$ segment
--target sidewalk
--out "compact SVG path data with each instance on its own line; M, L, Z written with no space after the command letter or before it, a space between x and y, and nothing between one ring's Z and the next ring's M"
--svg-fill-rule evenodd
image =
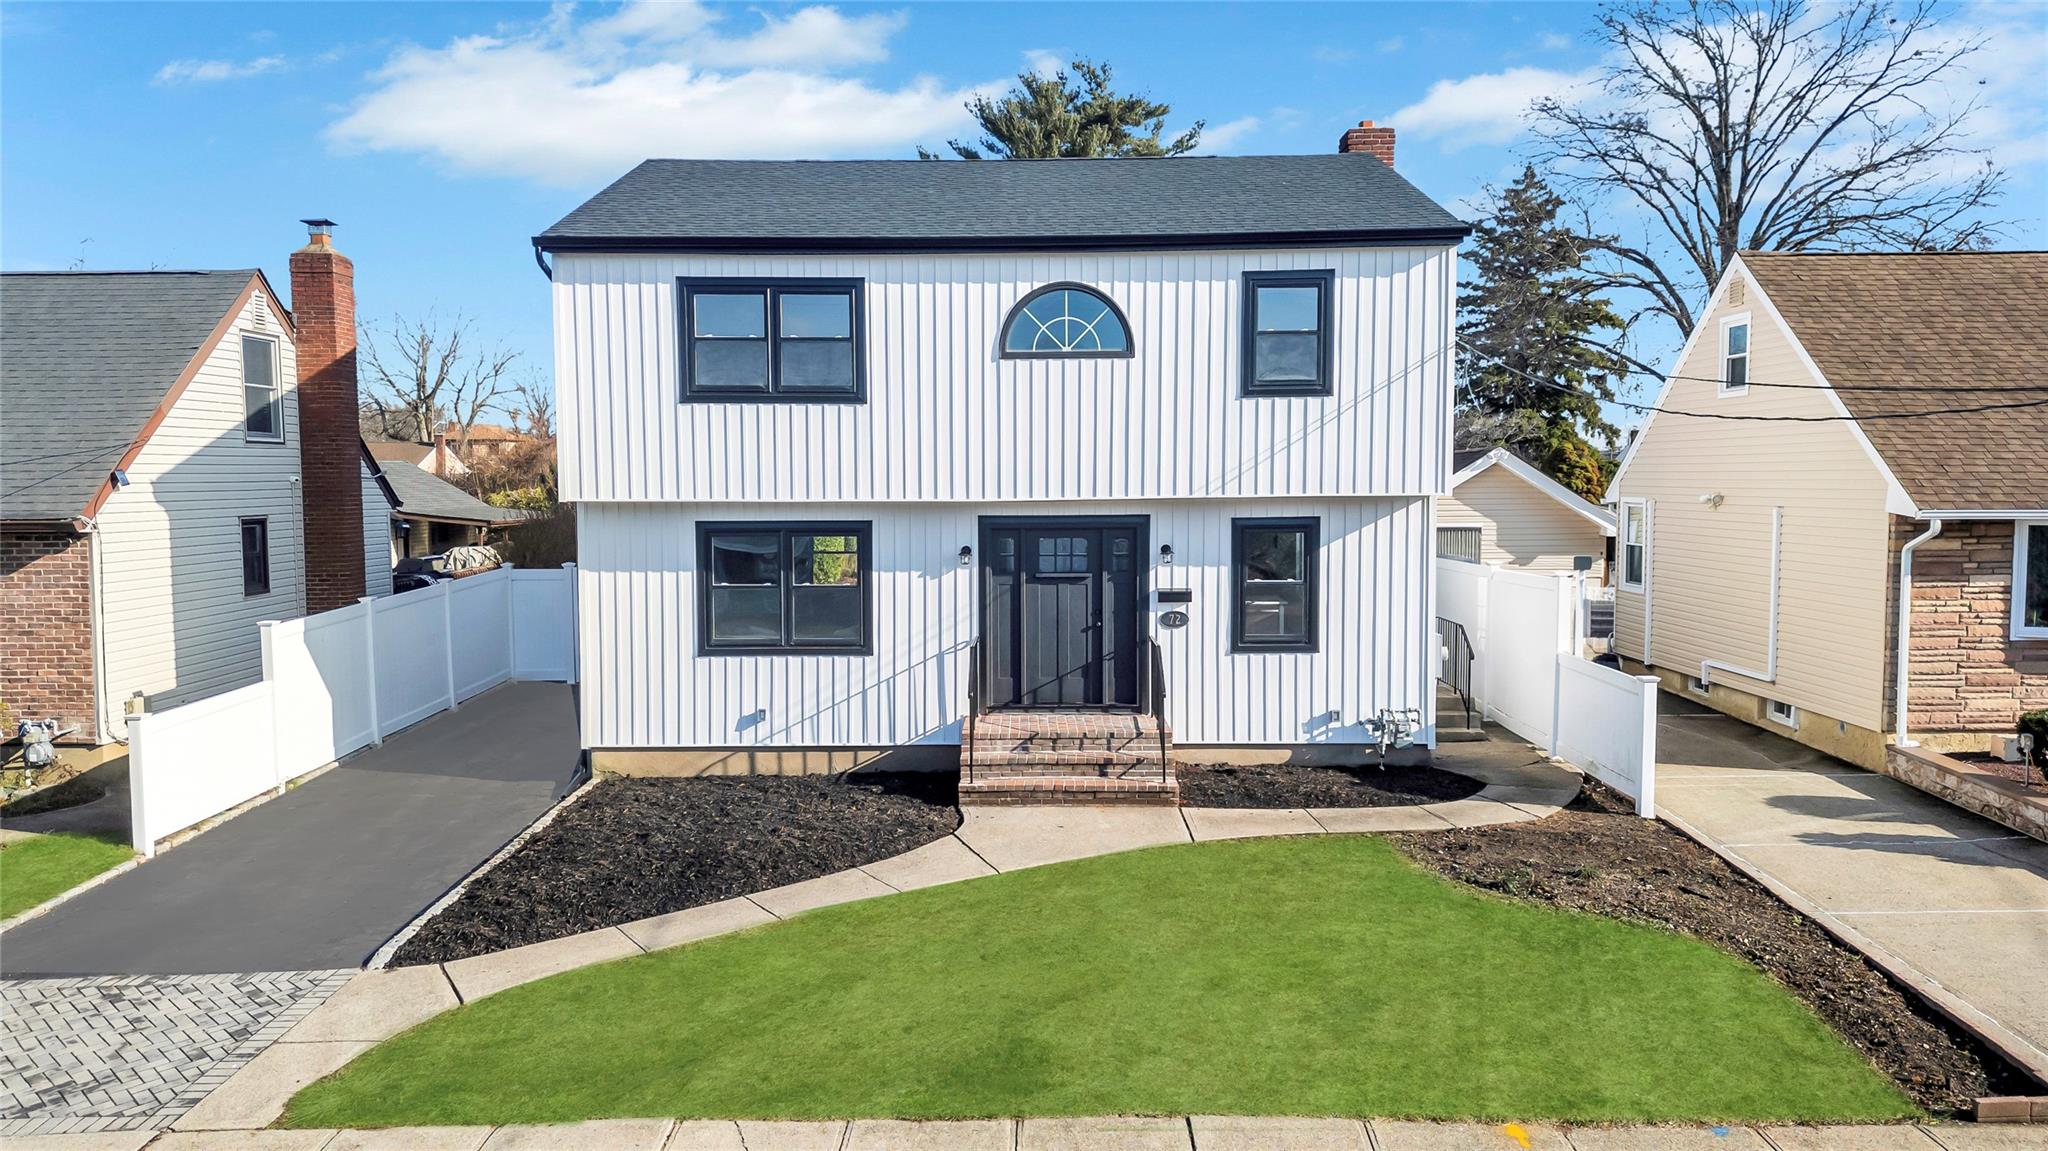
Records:
M1545 1124L1466 1124L1344 1119L1215 1117L1097 1118L911 1122L883 1120L808 1122L615 1120L553 1126L388 1129L379 1131L291 1130L33 1137L9 1141L9 1151L336 1151L762 1151L1490 1151L2018 1151L2048 1145L2048 1132L2039 1127L1980 1127L1971 1125L1831 1127L1628 1127L1568 1128Z
M1861 946L1951 999L2040 1076L2048 1074L2048 997L2042 991L2043 961L2048 958L2048 847L1903 784L1828 757L1787 740L1667 694L1659 730L1659 811L1803 901L1808 915L1861 937Z

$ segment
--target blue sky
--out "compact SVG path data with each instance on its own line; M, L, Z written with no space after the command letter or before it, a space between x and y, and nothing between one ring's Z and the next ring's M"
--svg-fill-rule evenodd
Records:
M261 266L283 290L285 256L302 239L301 216L337 219L337 244L356 261L362 318L466 313L477 336L516 348L541 378L550 365L547 292L527 240L644 155L904 157L972 130L959 106L972 91L1001 89L1018 71L1081 54L1112 62L1121 83L1174 105L1173 129L1199 118L1209 125L1209 150L1240 153L1326 152L1346 125L1370 117L1400 128L1399 168L1428 193L1462 211L1481 187L1519 171L1520 107L1598 64L1589 4L842 4L831 6L440 4L9 4L0 10L0 267L18 269ZM2048 247L2048 5L1969 4L1948 14L1955 29L1991 33L1994 47L1979 58L1982 141L2011 172L2006 247Z

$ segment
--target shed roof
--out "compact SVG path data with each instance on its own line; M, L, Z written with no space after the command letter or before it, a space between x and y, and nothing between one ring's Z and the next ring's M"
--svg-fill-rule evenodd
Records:
M259 271L247 269L215 271L87 272L6 273L0 276L0 473L0 520L62 520L84 516L111 472L144 437L153 415L201 352L208 349Z
M971 161L753 161L648 159L534 239L543 249L944 250L1141 247L1178 243L1240 245L1414 241L1455 242L1470 229L1376 157L1363 154L1324 155Z
M382 474L399 501L397 511L401 516L475 524L493 524L523 521L530 518L520 510L494 507L416 466L400 465L381 468Z

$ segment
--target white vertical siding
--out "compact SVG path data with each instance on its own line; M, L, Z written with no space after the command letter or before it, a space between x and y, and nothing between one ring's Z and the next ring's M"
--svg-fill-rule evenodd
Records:
M976 544L979 515L1046 514L1043 505L586 504L578 514L583 740L591 747L873 746L957 742L966 696L966 660L976 632L978 569L959 565L959 547ZM1284 744L1367 741L1360 722L1384 707L1424 709L1431 689L1428 508L1426 499L1286 499L1065 505L1060 515L1143 514L1150 518L1149 586L1192 588L1191 626L1173 632L1154 628L1157 612L1148 599L1144 625L1165 647L1174 737L1186 744ZM872 521L875 653L868 656L701 657L697 653L695 524L700 519L851 519ZM1230 521L1243 516L1318 516L1322 522L1320 651L1313 653L1232 654L1229 650ZM1158 545L1173 545L1176 563L1157 566Z
M1200 497L1416 495L1443 489L1448 431L1454 251L1439 247L1027 255L747 257L560 254L553 275L563 499L570 501L1044 501ZM860 404L687 404L679 401L677 279L684 276L857 277L865 279L867 402ZM1334 396L1239 399L1241 273L1277 269L1333 269L1333 348ZM1013 304L1035 287L1064 279L1096 286L1128 316L1135 353L1130 359L1004 360L997 356L1001 322Z
M110 495L98 518L107 703L118 737L122 702L139 690L156 706L174 705L254 682L261 676L258 622L304 614L302 506L295 479L300 473L294 346L279 321L277 301L252 299L129 468L130 485ZM240 335L263 335L278 342L285 437L281 443L245 440ZM268 518L271 591L262 595L243 595L239 520L253 515Z
M366 594L374 597L390 594L392 589L391 520L392 506L366 461L361 467L361 485L364 565Z

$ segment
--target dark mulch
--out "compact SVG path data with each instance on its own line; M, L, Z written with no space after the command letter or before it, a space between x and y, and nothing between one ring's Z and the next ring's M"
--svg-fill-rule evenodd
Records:
M1709 850L1661 822L1637 818L1618 795L1593 782L1564 812L1540 821L1477 829L1391 837L1412 858L1452 878L1506 895L1676 930L1705 940L1756 965L1791 991L1926 1109L1935 1113L1965 1112L1979 1096L2033 1093L2030 1080L1989 1049L1896 985L1858 953L1837 941Z
M937 772L858 772L840 776L808 776L603 780L469 888L401 947L392 961L399 966L449 961L664 914L806 880L894 856L953 832L959 825L956 775Z
M1272 765L1181 765L1177 770L1182 801L1187 806L1234 808L1384 807L1417 805L1466 798L1480 791L1486 784L1470 777L1433 768L1416 766L1311 766L1276 764Z
M2026 784L2038 789L2048 787L2048 768L2036 767L2023 762L2007 762L1995 756L1981 753L1959 753L1950 756L1988 775L2015 782Z

